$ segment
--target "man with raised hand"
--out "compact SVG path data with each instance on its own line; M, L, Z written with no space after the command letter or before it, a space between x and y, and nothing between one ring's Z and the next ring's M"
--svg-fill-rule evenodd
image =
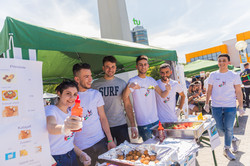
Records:
M237 158L230 152L231 144L232 144L234 154L238 151L240 140L233 136L233 130L234 122L236 115L236 97L239 104L239 112L241 117L245 113L243 109L243 100L241 88L241 80L239 75L227 69L230 62L230 58L228 54L222 54L218 56L218 62L219 70L211 73L208 82L208 86L206 98L206 102L204 108L208 112L210 111L209 106L209 101L211 96L212 102L212 114L216 122L216 125L219 131L220 132L224 133L224 156L230 160L234 160Z
M94 89L91 89L92 80L92 76L91 72L90 65L85 63L74 64L73 69L74 79L78 84L79 90L78 94L81 102L81 107L83 107L83 117L84 119L83 124L82 131L76 133L74 141L74 144L91 157L91 166L95 166L97 159L98 161L98 156L104 153L108 150L112 148L116 147L111 134L110 129L106 115L104 109L104 102L100 92ZM80 166L80 162L79 163Z
M102 68L104 72L104 77L98 79L93 82L92 87L93 88L99 90L99 91L102 95L105 104L104 107L105 112L110 126L110 130L112 135L116 140L118 146L126 140L130 142L128 131L128 126L126 120L126 118L124 113L124 109L125 107L126 114L130 122L131 126L131 130L132 138L137 138L138 134L137 129L135 126L134 114L133 112L132 105L129 98L122 98L122 94L124 90L126 87L126 82L123 80L114 76L116 71L116 65L117 61L115 57L111 56L107 56L103 58L103 66Z
M144 55L141 55L137 57L136 62L136 67L138 71L138 75L130 79L126 88L124 92L124 98L128 98L130 93L132 93L133 103L134 110L140 136L142 137L144 142L145 141L152 137L152 132L150 128L158 124L159 120L157 112L156 100L155 91L162 97L165 98L168 94L171 88L169 84L166 85L166 90L162 91L159 87L156 81L151 77L146 76L146 73L149 67L148 61L148 57Z
M160 73L161 79L157 80L158 85L163 91L166 89L165 85L168 84L171 86L171 89L167 97L163 98L157 93L156 96L157 107L159 120L162 122L171 122L178 121L178 117L180 114L180 113L182 110L185 100L185 95L181 86L177 81L170 79L170 77L172 73L171 67L169 64L163 63L165 64L160 65ZM176 109L176 93L178 93L180 97L181 95L180 103L177 110Z

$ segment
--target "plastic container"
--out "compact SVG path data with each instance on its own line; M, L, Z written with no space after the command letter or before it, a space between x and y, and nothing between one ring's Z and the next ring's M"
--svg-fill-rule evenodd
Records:
M158 126L159 137L160 143L162 143L166 137L165 134L164 129L160 121L159 122L159 128Z
M83 109L80 105L80 101L81 102L79 98L79 95L77 95L77 99L75 100L75 104L73 108L71 110L71 116L75 116L82 117L83 113ZM83 129L80 129L76 130L72 130L72 132L78 132L82 130Z

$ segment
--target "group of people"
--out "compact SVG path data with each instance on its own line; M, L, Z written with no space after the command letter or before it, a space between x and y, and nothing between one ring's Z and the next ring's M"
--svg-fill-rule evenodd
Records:
M48 127L51 154L56 161L58 166L65 165L69 166L82 165L95 165L97 161L103 162L97 158L101 154L117 146L125 141L130 141L127 120L128 119L130 125L131 137L137 139L139 135L145 141L152 137L152 131L149 129L160 122L170 122L177 121L186 97L180 84L176 81L171 79L172 71L170 65L166 63L162 64L159 70L161 78L157 81L145 74L149 68L148 57L144 55L139 55L136 60L136 68L138 71L138 75L130 79L127 83L123 80L115 76L117 60L112 56L107 56L103 58L103 66L104 76L94 81L93 82L90 65L86 63L81 63L73 65L73 70L74 80L64 80L61 84L57 86L56 91L59 97L58 104L47 106L45 110L47 118L47 129ZM206 100L204 110L210 112L209 100L211 96L212 101L211 106L212 114L216 122L216 125L220 133L224 133L224 155L231 160L236 159L230 149L232 143L234 154L238 151L240 140L233 135L233 126L236 113L236 99L238 99L240 116L244 114L243 105L243 101L240 76L227 69L231 58L226 54L222 54L218 56L218 62L219 70L210 74L206 80ZM192 105L192 113L197 111L196 106L192 102L195 97L203 94L201 88L202 84L198 81L194 81L190 86L188 90L189 109ZM74 105L78 94L79 96L83 110L83 117L71 116L71 109ZM176 94L179 94L180 98L178 107L176 107ZM76 133L71 131L82 129ZM133 105L131 104L130 95L133 101Z
M123 80L114 76L116 72L116 59L112 56L107 56L103 58L103 64L102 68L104 72L104 76L98 79L93 82L90 65L86 63L81 63L73 65L73 70L74 80L64 80L61 84L57 86L56 91L59 97L58 104L47 106L45 110L47 118L47 129L48 127L51 154L56 161L58 166L94 165L98 162L103 162L97 159L99 155L117 146L126 140L130 141L126 116L129 121L131 134L131 138L137 138L139 134L144 141L152 137L152 132L150 128L158 124L159 120L162 122L168 122L177 121L179 115L184 104L185 96L182 88L180 84L170 78L172 73L171 66L165 63L160 66L160 71L161 79L157 81L151 77L145 76L149 67L147 56L143 55L137 57L136 62L136 67L138 71L138 75L130 79L127 83ZM74 105L78 94L81 102L80 104L83 109L83 117L71 116L71 109ZM176 92L181 96L177 110L176 108ZM132 106L129 95L131 94L133 101ZM77 132L71 132L80 129L82 130Z
M193 115L194 114L198 115L196 114L200 112L201 112L201 111L198 106L195 102L195 99L199 98L204 95L202 91L202 86L200 81L194 81L194 82L190 84L188 90L187 94L188 98L188 102L189 114Z

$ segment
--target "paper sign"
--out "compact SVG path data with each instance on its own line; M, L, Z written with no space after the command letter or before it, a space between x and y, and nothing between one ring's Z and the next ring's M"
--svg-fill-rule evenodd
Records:
M40 166L47 166L51 165L51 160L48 136L48 133L46 127L46 120L43 103L42 72L42 62L14 59L5 59L1 58L0 63L0 130L1 134L0 149L0 166L29 166L33 165Z
M200 73L200 77L205 77L205 71L201 71Z
M208 130L210 140L210 144L212 149L213 150L221 144L217 128L216 129L216 125L215 125L210 128Z
M198 120L203 120L203 116L201 112L198 116Z
M195 166L196 164L195 157L196 159L196 154L194 153L190 155L189 155L187 159L184 164L181 164L181 166Z

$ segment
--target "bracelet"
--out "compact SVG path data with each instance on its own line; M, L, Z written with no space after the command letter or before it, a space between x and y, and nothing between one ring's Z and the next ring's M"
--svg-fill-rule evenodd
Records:
M113 142L112 140L108 140L108 143Z

